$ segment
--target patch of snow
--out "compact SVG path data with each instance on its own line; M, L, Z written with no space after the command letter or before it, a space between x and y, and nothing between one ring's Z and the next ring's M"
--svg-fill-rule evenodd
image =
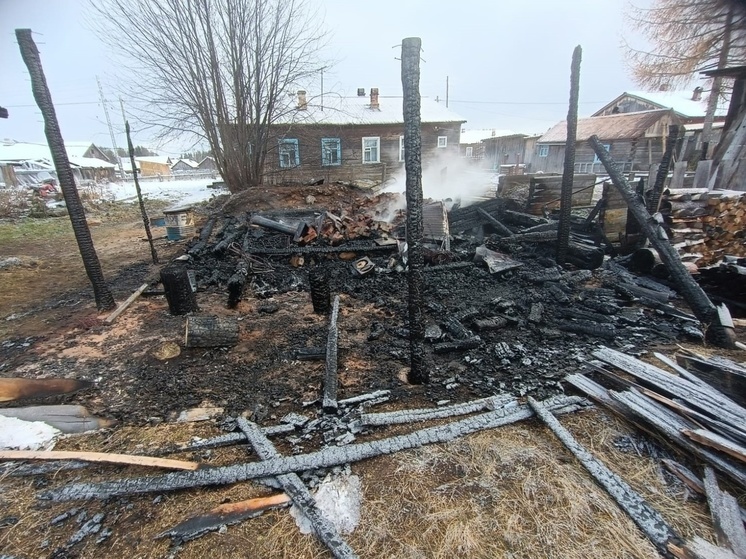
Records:
M362 495L361 479L355 475L346 475L331 479L329 475L320 485L314 497L321 514L342 534L351 533L359 523ZM308 534L313 532L310 522L296 506L292 506L290 512L295 519L301 533Z
M208 200L213 197L228 192L223 188L207 188L217 180L210 178L205 179L161 181L155 180L140 180L140 186L143 197L164 200L183 205L194 204ZM112 194L114 201L131 201L135 204L138 198L133 180L119 183L109 183L108 188Z
M0 415L0 449L5 450L49 450L53 447L55 442L61 431L43 422L37 421L31 422Z

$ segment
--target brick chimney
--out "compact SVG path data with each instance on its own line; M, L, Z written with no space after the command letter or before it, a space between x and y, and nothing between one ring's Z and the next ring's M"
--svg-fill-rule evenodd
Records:
M307 110L308 106L306 95L306 90L297 90L297 106L298 110Z
M371 88L370 93L370 108L374 110L380 110L379 97L379 88Z
M362 97L363 97L366 95L365 90L365 88L358 88L357 91L357 96Z
M703 88L700 86L698 86L694 88L692 98L693 101L701 101L702 99Z

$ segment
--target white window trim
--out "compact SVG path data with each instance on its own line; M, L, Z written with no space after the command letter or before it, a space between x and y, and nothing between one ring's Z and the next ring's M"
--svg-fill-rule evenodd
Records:
M538 157L548 157L549 151L549 146L547 145L540 145L538 151Z
M473 157L473 147L471 146L467 146L465 149L465 156L470 158Z
M446 136L438 136L437 141L437 148L445 148L447 147L447 143L448 137ZM441 139L442 141L442 146L441 143Z
M399 139L399 162L403 162L405 161L404 152L404 136L400 134Z
M380 155L381 157L380 148L380 137L362 137L362 164L375 164L380 163ZM366 144L366 140L376 140L376 160L366 161L365 158Z

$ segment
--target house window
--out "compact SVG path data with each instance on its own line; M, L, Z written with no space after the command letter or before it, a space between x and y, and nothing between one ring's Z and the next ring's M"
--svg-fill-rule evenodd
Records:
M380 137L362 137L362 142L363 154L362 163L379 163L380 159L379 157L380 151Z
M447 146L447 136L438 136L437 141L437 147L440 148L446 148Z
M404 137L404 136L400 134L399 139L399 161L402 162L405 160Z
M281 168L291 168L300 165L298 139L284 139L279 141L279 159Z
M541 157L547 157L549 152L549 146L547 145L540 145L538 151L538 156Z
M470 146L465 148L465 155L470 158L473 157L473 147Z
M607 152L610 152L611 144L602 144L604 148L605 148ZM597 164L601 162L597 155L596 156L594 152L594 164Z
M321 142L322 156L322 166L328 166L341 165L341 140L338 138L322 138Z

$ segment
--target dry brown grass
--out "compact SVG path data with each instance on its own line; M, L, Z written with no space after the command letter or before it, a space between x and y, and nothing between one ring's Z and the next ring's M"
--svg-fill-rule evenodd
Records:
M361 525L346 539L363 558L536 558L657 558L657 552L627 517L547 429L531 421L463 438L450 444L431 446L353 465L353 472L362 477L364 493ZM101 503L82 503L89 514L104 510L114 534L105 544L81 543L78 557L164 557L169 542L153 539L156 534L195 514L225 502L267 495L269 490L250 483L231 486L169 494L155 504L152 496ZM585 446L645 496L683 536L698 535L710 539L712 532L704 503L685 502L665 483L656 460L620 452L611 443L617 435L628 433L624 425L597 410L565 417L561 420ZM255 556L293 559L331 557L313 537L301 535L287 511L281 509L186 544L177 557L187 559ZM0 529L0 551L26 556L46 556L75 532L74 523L49 528L48 521L74 504L39 504L34 497L36 489L32 480L1 479L3 514L22 518L13 528ZM71 439L63 447L93 450L143 451L173 442L184 442L194 435L216 434L213 426L205 423L122 429L112 433ZM149 473L140 469L121 470L95 467L81 472L67 472L51 477L50 486L57 486L79 477L90 480ZM215 450L211 463L220 464L242 461L246 455L244 448ZM39 548L40 542L50 540L46 551ZM173 456L188 459L190 454Z

